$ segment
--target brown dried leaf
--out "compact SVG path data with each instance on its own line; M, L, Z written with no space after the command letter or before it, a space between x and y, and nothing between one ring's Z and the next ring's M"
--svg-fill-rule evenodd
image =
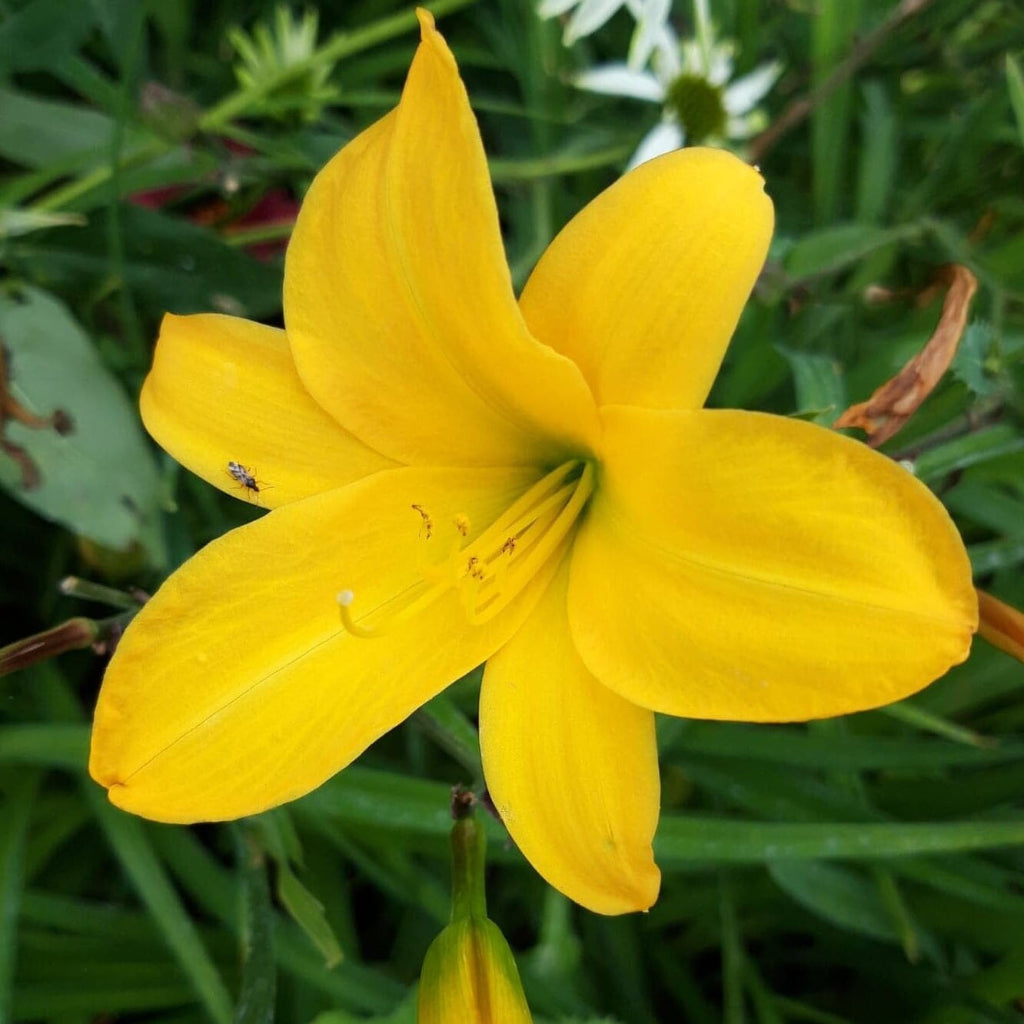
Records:
M851 406L834 423L835 427L857 427L867 431L871 447L878 447L896 434L931 393L953 360L966 325L970 303L977 289L977 279L965 266L952 264L939 268L938 281L948 287L938 325L925 347L902 368L899 373L876 390L868 401Z

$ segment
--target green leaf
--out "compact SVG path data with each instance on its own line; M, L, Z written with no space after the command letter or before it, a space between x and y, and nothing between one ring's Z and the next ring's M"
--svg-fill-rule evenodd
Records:
M22 209L0 208L0 239L15 237L50 228L66 226L82 226L87 222L82 215L71 213L51 213Z
M0 122L0 155L13 163L30 168L41 168L55 163L64 164L73 159L80 167L108 157L115 124L111 118L85 106L40 98L6 89L0 89L0 108L4 112Z
M285 863L277 863L277 896L290 915L311 940L324 957L326 966L331 967L343 961L343 952L327 920L322 903L303 885Z
M66 723L33 723L29 724L15 724L0 727L0 763L26 764L48 767L70 769L84 772L89 748L89 726Z
M86 782L86 794L93 811L119 861L157 924L168 946L172 950L198 997L217 1024L232 1024L231 1000L222 979L188 914L151 845L142 821L122 812L107 802L106 795L92 783Z
M180 314L215 311L257 319L273 317L281 308L282 275L279 267L261 262L227 244L214 231L168 215L127 204L119 209L120 228L124 238L124 284L130 287L134 298L158 316L167 311ZM109 212L105 210L94 215L86 227L75 229L57 229L16 245L16 253L30 269L65 289L100 289L111 286L108 254Z
M663 815L655 843L655 851L664 870L696 861L728 863L754 863L785 859L872 859L928 853L944 853L1024 844L1024 818L1016 820L896 823L854 822L779 823Z
M885 246L920 233L920 229L913 225L890 229L854 223L837 225L805 234L789 248L785 260L785 269L790 277L798 279L809 278L836 272L845 268Z
M24 884L24 854L26 837L41 777L38 772L29 772L17 777L6 794L0 795L0 909L0 1024L6 1024L13 1019L11 1000L13 992L14 970L17 953L17 929Z
M781 890L810 912L844 930L886 942L899 943L900 936L878 893L878 887L860 872L853 868L816 860L773 860L768 862L768 873Z
M1015 453L1024 450L1024 439L1010 424L1000 424L974 431L924 452L915 461L915 475L926 481L937 480L955 471L1007 454Z
M862 86L863 102L861 133L862 147L859 153L856 211L858 220L867 223L880 223L889 205L897 179L896 171L897 153L896 148L897 126L890 99L885 87L876 81L869 81Z
M992 373L991 359L990 354L995 340L991 324L983 321L975 321L970 324L965 331L951 365L952 372L959 379L973 392L980 396L987 396L998 390L1001 382Z
M61 412L67 429L27 426L18 422L7 422L3 438L22 449L28 466L5 454L0 457L0 485L27 507L106 547L123 550L140 541L158 564L164 559L156 517L160 482L151 452L142 435L138 417L121 388L100 361L92 343L62 303L48 293L22 285L0 291L0 335L6 348L6 374L10 394L24 407L41 418Z
M66 0L33 0L15 13L5 12L6 17L0 24L0 80L13 73L41 69L46 70L59 63L73 52L91 30L95 22L94 12L87 3L70 3Z
M798 351L778 344L777 349L790 365L793 375L796 398L797 415L807 415L813 422L830 426L846 406L846 392L841 363L826 354Z
M242 947L243 951L241 985L235 1008L233 1024L273 1024L275 1015L276 969L273 938L273 913L271 905L266 859L254 837L243 834L239 841L239 857L244 899L243 906Z
M1018 135L1022 146L1024 146L1024 76L1018 63L1008 52L1005 57L1008 92L1016 123Z

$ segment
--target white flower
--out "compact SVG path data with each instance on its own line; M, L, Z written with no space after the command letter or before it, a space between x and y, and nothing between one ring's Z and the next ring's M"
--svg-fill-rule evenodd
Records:
M659 103L662 107L662 119L642 140L628 164L630 169L654 157L680 147L689 139L692 143L745 140L766 126L764 114L756 108L781 74L782 66L777 62L765 63L732 83L734 47L730 42L714 42L704 0L695 0L697 37L680 43L670 27L663 25L651 49L649 71L624 63L613 63L581 72L573 79L576 86L590 91Z
M603 26L624 5L637 23L630 47L629 67L640 68L647 62L655 48L662 44L672 0L539 0L538 13L541 18L561 17L576 8L564 26L563 43L569 46Z

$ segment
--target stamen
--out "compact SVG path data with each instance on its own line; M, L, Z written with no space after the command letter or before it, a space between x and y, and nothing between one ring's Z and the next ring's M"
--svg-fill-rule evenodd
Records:
M492 619L516 597L549 559L563 547L578 517L596 486L593 465L572 460L557 467L528 489L473 541L465 544L471 530L469 518L460 512L452 518L454 540L442 561L417 566L419 579L403 591L360 616L358 624L350 612L355 598L351 589L342 590L337 596L342 622L349 633L365 638L378 637L455 589L469 621L477 625ZM421 504L411 505L422 521L420 536L428 541L433 535L433 519Z

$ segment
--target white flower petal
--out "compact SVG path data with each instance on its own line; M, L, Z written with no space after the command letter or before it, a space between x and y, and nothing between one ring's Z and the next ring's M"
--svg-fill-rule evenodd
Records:
M629 67L636 69L643 67L651 57L666 26L671 6L671 0L643 0L638 13L635 8L636 0L632 0L629 6L638 23L631 41L628 59Z
M545 19L561 16L574 7L579 0L541 0L537 9L540 18Z
M626 170L630 170L649 160L681 147L684 141L684 134L680 125L675 121L664 119L644 137L630 161Z
M571 45L579 39L588 35L600 28L623 4L623 0L583 0L580 4L566 27L564 41L566 45Z
M683 66L681 58L680 41L670 26L665 25L657 35L651 57L651 63L655 74L662 83L666 87L680 75Z
M712 85L723 86L731 78L734 67L734 44L726 42L714 45L711 49L709 57L709 65L706 71L706 78Z
M772 62L760 66L729 85L724 92L723 101L727 114L734 116L742 115L753 109L766 95L782 73L782 63Z
M573 84L582 89L603 94L623 96L659 103L665 99L665 90L661 83L650 73L631 70L626 64L609 64L581 72L573 77Z

